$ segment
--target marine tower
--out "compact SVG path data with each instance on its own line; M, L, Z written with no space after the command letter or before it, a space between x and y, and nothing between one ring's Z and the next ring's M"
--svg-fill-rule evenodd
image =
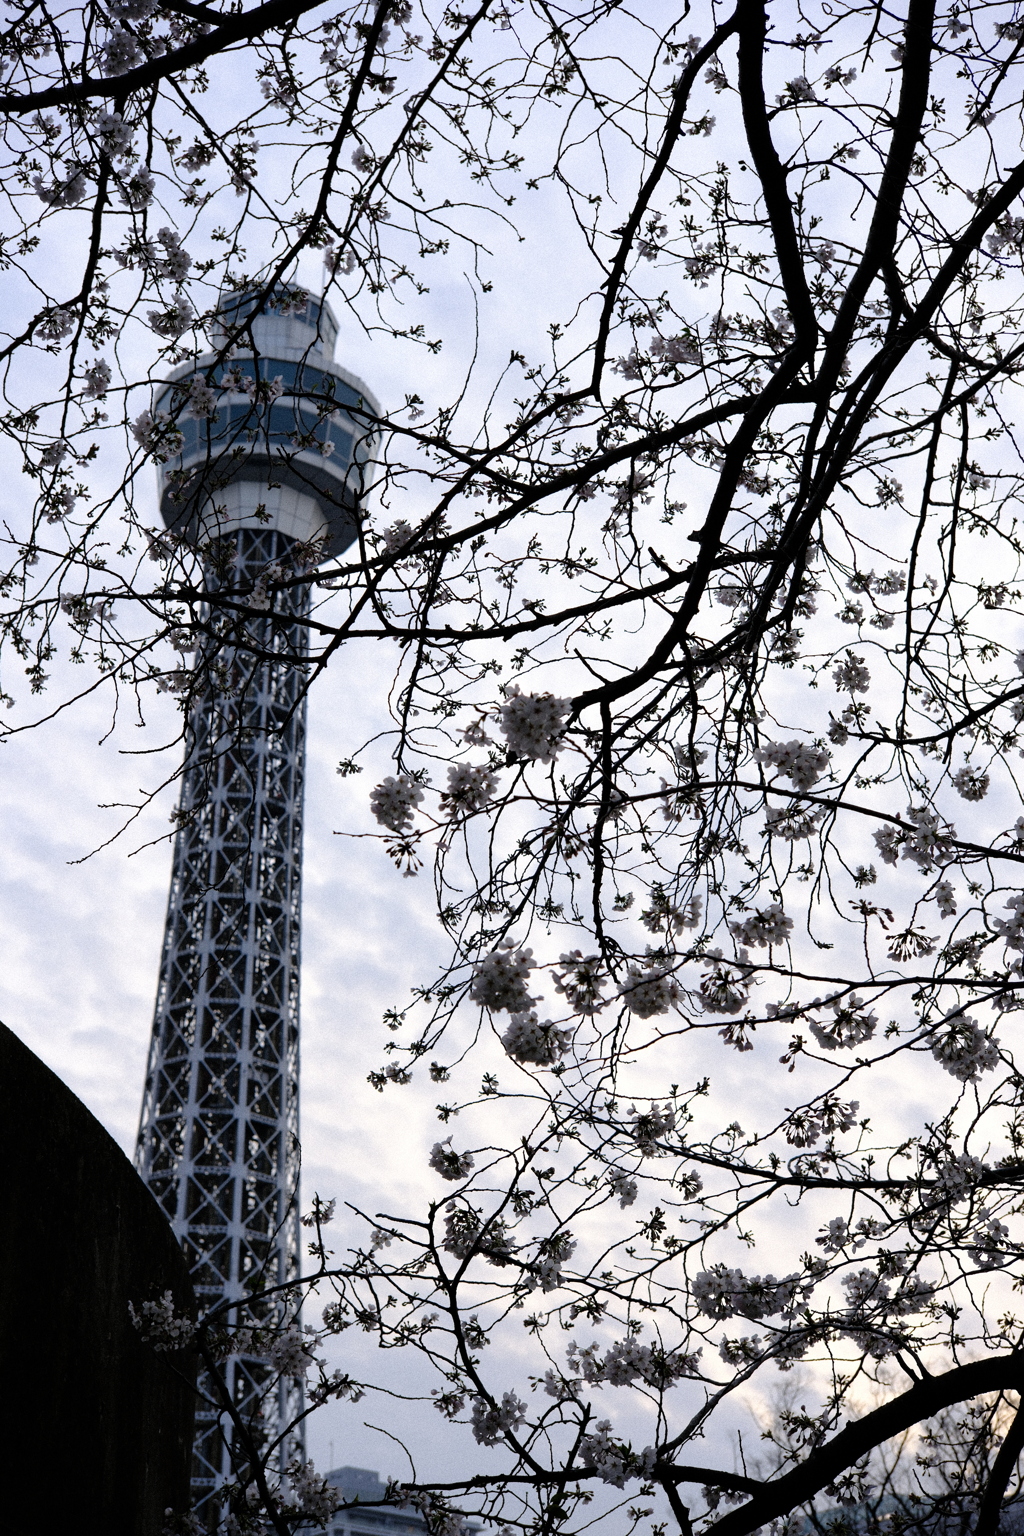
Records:
M332 361L338 324L327 304L283 293L261 303L251 294L231 295L219 307L223 339L236 338L227 362L208 355L177 369L157 390L153 412L173 453L159 468L160 511L169 534L203 552L206 589L228 599L207 612L215 634L200 641L204 683L190 703L168 908L136 1157L137 1169L164 1210L189 1259L195 1290L203 1309L279 1285L299 1274L298 1140L300 903L305 735L304 672L311 587L300 578L322 559L341 553L356 535L355 515L375 456L377 403L362 382ZM226 1384L236 1411L266 1446L278 1441L301 1403L296 1386L284 1383L268 1398L268 1361L240 1353L226 1362ZM236 1433L227 1410L199 1402L194 1449L192 1496L201 1510L230 1474ZM302 1444L282 1440L273 1458L281 1468Z

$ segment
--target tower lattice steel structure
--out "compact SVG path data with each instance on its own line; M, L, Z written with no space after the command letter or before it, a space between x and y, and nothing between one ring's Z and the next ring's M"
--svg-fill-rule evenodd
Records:
M203 1307L239 1300L288 1281L299 1274L298 1133L300 907L305 718L302 658L306 655L309 585L287 581L349 544L376 436L365 415L379 409L364 385L332 361L337 325L328 307L312 299L301 314L287 300L262 305L244 293L221 305L224 330L244 327L230 363L217 366L213 355L178 369L159 390L154 409L165 416L179 451L160 470L161 513L171 532L204 551L207 590L231 588L237 619L219 605L206 610L217 635L200 654L204 684L190 707L168 910L136 1162L191 1260L194 1287ZM295 1384L277 1385L266 1359L239 1353L223 1367L234 1408L265 1447L278 1441L302 1404ZM229 1413L199 1404L193 1467L194 1502L207 1507L240 1455ZM282 1439L275 1458L281 1468L301 1445Z

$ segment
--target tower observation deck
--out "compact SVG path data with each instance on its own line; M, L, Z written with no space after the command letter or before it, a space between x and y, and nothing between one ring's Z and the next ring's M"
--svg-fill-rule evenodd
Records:
M329 307L311 298L300 314L286 300L262 305L245 293L221 302L225 335L242 327L231 359L221 363L211 354L176 370L157 390L153 408L176 452L159 469L160 508L167 529L203 553L208 592L230 588L232 607L216 609L216 636L200 649L204 680L190 705L165 934L135 1163L186 1250L197 1295L203 1308L268 1292L299 1274L298 1134L300 899L305 719L303 660L306 654L310 585L292 580L350 544L376 445L377 404L363 383L332 361L337 325ZM240 1352L223 1367L233 1407L259 1446L275 1448L273 1459L282 1469L302 1444L281 1437L301 1405L297 1386L284 1381L276 1389L267 1359ZM199 1400L193 1467L193 1500L202 1508L245 1456L228 1412ZM268 1298L267 1322L285 1320Z

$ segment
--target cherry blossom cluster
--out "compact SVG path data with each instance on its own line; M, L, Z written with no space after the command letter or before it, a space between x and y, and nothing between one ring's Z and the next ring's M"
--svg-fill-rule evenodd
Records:
M996 221L994 227L986 237L986 245L990 253L998 257L1002 256L1015 247L1019 248L1024 232L1024 219L1007 214ZM1001 36L1020 35L1012 30L1014 24L1002 24L997 29Z
M543 1240L539 1246L537 1257L531 1266L531 1276L545 1294L552 1292L562 1286L562 1268L571 1258L578 1245L567 1231Z
M753 1321L778 1315L791 1318L808 1289L799 1274L793 1273L778 1281L773 1275L745 1277L741 1270L718 1264L695 1276L690 1292L700 1311L709 1318L721 1320L738 1315Z
M306 1389L310 1403L317 1407L332 1399L338 1401L347 1400L353 1404L360 1402L366 1394L365 1389L349 1376L338 1370L323 1374L321 1361L321 1376L311 1384L307 1383Z
M283 375L276 375L270 379L258 378L244 368L238 362L225 369L221 377L221 386L224 391L243 394L249 399L262 404L272 404L284 393L284 384Z
M796 805L781 807L767 807L765 831L767 835L779 837L787 841L794 842L809 839L817 833L826 814L825 808L804 808Z
M158 462L163 462L181 452L184 442L183 436L179 429L171 424L168 416L162 412L154 413L147 409L138 416L132 425L132 433L137 443Z
M826 996L824 1000L814 999L810 1008L825 1007L831 1009L834 1019L825 1023L809 1021L809 1029L820 1046L829 1051L859 1045L872 1038L877 1028L878 1020L876 1014L867 1012L863 1000L855 994L846 995L838 993Z
M627 1479L648 1477L653 1469L657 1453L650 1446L638 1455L634 1454L628 1445L613 1438L611 1421L597 1421L593 1432L583 1437L580 1444L580 1456L584 1465L594 1469L603 1481L616 1488L623 1488Z
M443 1248L461 1262L477 1251L477 1240L481 1225L479 1214L474 1208L449 1204L445 1220L445 1235Z
M973 1234L974 1245L969 1251L975 1263L983 1270L990 1270L1004 1266L1014 1255L1020 1252L1020 1245L1010 1243L1010 1231L1005 1224L984 1208L978 1212L976 1229Z
M962 1153L940 1164L937 1170L937 1182L946 1195L955 1198L963 1198L971 1192L986 1171L985 1165L979 1158L967 1153Z
M448 766L448 786L442 799L452 815L460 813L470 814L482 810L493 798L498 785L497 773L487 765L476 766L457 762Z
M656 334L650 343L650 356L661 362L672 365L680 364L695 365L700 364L701 356L699 342L695 335L684 332L673 337L663 337Z
M196 420L212 420L216 418L218 399L218 394L201 375L197 374L189 380L185 396L185 407L187 415Z
M143 1340L159 1351L168 1351L186 1348L195 1340L196 1324L176 1309L172 1293L168 1288L159 1299L142 1302L138 1309L129 1301L128 1308L131 1321Z
M269 611L272 605L272 596L268 586L275 577L276 573L264 571L257 577L247 598L247 606L257 611Z
M58 523L73 513L78 499L68 485L55 484L45 496L46 512L46 521L50 524Z
M795 788L802 791L810 789L827 770L830 762L830 755L826 749L794 740L784 743L767 742L755 750L754 759L762 765L776 767L783 776L789 777Z
M383 529L380 536L386 552L393 555L406 546L414 537L415 531L405 519L399 519L393 524Z
M958 794L967 801L980 801L986 796L991 782L990 774L969 764L966 764L952 774L952 783Z
M603 1006L604 1000L600 995L608 980L599 955L584 956L579 949L559 954L560 969L553 969L552 976L556 993L565 997L573 1012L585 1016L593 1016Z
M847 583L847 589L851 592L887 596L896 595L906 590L906 575L902 570L891 569L882 576L876 576L874 569L868 572L854 571Z
M156 679L156 688L158 693L168 693L175 696L184 697L189 693L193 682L193 676L189 670L180 668L172 672L166 672L158 675Z
M468 746L486 746L492 744L492 739L487 733L485 727L485 718L479 717L470 721L462 730L462 738Z
M548 1368L541 1379L547 1396L551 1397L560 1403L574 1402L576 1394L576 1383L568 1380L554 1369Z
M801 1148L813 1145L824 1135L847 1132L855 1125L860 1102L842 1103L835 1095L827 1094L816 1104L790 1114L786 1131L786 1139L790 1144Z
M121 204L133 211L140 211L150 206L154 198L156 183L153 174L144 163L139 163L129 171L115 173Z
M521 1064L548 1067L558 1064L571 1047L573 1036L572 1029L560 1028L551 1022L539 1023L536 1010L513 1013L508 1027L501 1037L501 1042L509 1057Z
M301 1225L309 1229L319 1226L326 1226L332 1222L336 1208L336 1197L325 1201L319 1195L315 1193L312 1209L301 1216Z
M642 1112L632 1107L630 1113L634 1120L632 1131L639 1151L645 1157L658 1155L664 1150L661 1144L676 1126L676 1112L670 1104L666 1103L663 1108L655 1102Z
M115 251L114 255L119 264L126 267L141 266L151 278L168 280L180 285L187 278L192 266L192 256L183 248L178 232L165 225L158 230L155 239L134 238L125 246Z
M310 1325L302 1326L296 1323L287 1327L270 1339L265 1350L266 1358L275 1370L284 1378L301 1379L315 1362L314 1352L317 1342L316 1330Z
M162 310L151 310L147 312L147 319L151 328L157 335L175 341L192 326L195 318L194 310L185 295L180 293Z
M615 1169L609 1174L608 1181L609 1188L614 1198L618 1199L620 1209L624 1209L635 1203L638 1192L638 1181L623 1170Z
M814 1242L827 1253L832 1254L847 1249L856 1253L866 1246L867 1242L881 1235L884 1227L874 1218L866 1217L860 1218L852 1228L844 1218L839 1217L830 1219Z
M530 972L536 968L532 949L517 948L513 940L505 939L477 964L469 991L470 1000L493 1012L507 1011L513 1014L527 1013L533 1001L528 990Z
M908 826L886 826L871 834L884 863L895 866L900 858L916 863L923 874L928 874L937 866L948 862L955 853L955 829L949 824L941 821L937 813L925 807L909 807L907 811Z
M870 706L862 701L856 701L843 708L838 719L831 717L827 732L828 738L834 745L843 746L847 744L851 729L862 727L866 717L870 712Z
M779 106L803 103L815 103L817 99L813 85L809 81L806 76L801 75L787 82L784 93L777 95L776 101Z
M65 166L65 176L49 184L38 172L31 177L32 188L43 203L55 209L75 207L85 198L89 189L87 176L83 167L75 162L67 162Z
M225 1346L225 1353L251 1356L265 1361L282 1377L294 1380L302 1380L311 1368L318 1363L315 1351L319 1342L319 1337L315 1328L294 1322L277 1331L254 1326L242 1326L235 1329Z
M866 693L870 687L870 673L862 659L848 652L846 659L835 667L832 674L837 690L842 691Z
M944 1069L961 1082L973 1082L983 1073L995 1069L999 1063L999 1042L984 1032L973 1018L960 1014L946 1020L940 1033L933 1035L930 1044L931 1053Z
M499 710L499 727L505 738L509 751L519 758L550 764L562 747L561 736L571 703L570 699L558 698L549 693L536 695L522 693L517 685L511 685Z
M642 967L636 964L630 964L627 969L626 981L621 994L627 1008L636 1017L645 1019L666 1013L683 999L683 990L669 966L659 962L652 962Z
M526 1421L526 1405L511 1392L504 1392L500 1403L491 1402L482 1397L476 1397L471 1404L471 1423L474 1436L479 1444L490 1447L499 1443L506 1434L514 1432Z
M296 1458L287 1466L288 1492L282 1501L288 1508L302 1514L307 1520L322 1527L326 1526L330 1518L342 1501L341 1493L328 1481L327 1475L316 1472L313 1462Z
M110 366L105 359L99 358L83 374L85 385L85 394L87 399L96 400L104 399L111 382L112 375Z
M112 615L113 599L107 596L102 596L91 600L84 595L68 595L61 599L60 609L69 617L73 626L83 631L95 622L101 622Z
M1012 896L1004 905L1013 915L1010 919L996 918L991 919L991 925L994 932L1003 939L1008 948L1018 951L1024 951L1024 894L1017 894Z
M921 1310L931 1301L934 1295L934 1287L915 1274L903 1279L894 1295L891 1285L875 1271L865 1267L844 1276L841 1283L846 1293L847 1305L851 1315L857 1317L872 1308L880 1309L886 1316L895 1317L910 1315ZM887 1257L889 1265L899 1273L906 1267L906 1257L891 1253Z
M101 68L103 73L109 76L116 76L124 74L142 64L145 57L137 39L133 34L122 27L116 25L107 36L101 55Z
M147 541L147 554L149 559L155 563L165 565L172 559L180 546L180 542L177 536L162 530L145 529L144 533Z
M445 1143L434 1143L429 1160L429 1166L439 1173L446 1181L457 1182L467 1178L476 1163L471 1153L459 1154L453 1150L450 1137Z
M730 921L729 926L731 933L741 944L758 947L767 947L786 942L793 928L792 919L785 915L781 903L775 902L762 911L757 911L741 920Z
M121 113L101 110L96 118L96 126L105 151L113 160L126 160L134 157L134 132L125 121Z
M376 820L391 831L400 834L412 827L416 807L423 801L424 795L422 789L411 777L403 774L397 777L389 775L370 792L370 805Z
M464 1517L457 1511L450 1508L442 1496L426 1492L408 1492L399 1484L389 1485L389 1491L393 1493L399 1508L414 1508L421 1514L432 1536L466 1536L468 1528Z
M473 1207L450 1202L446 1208L444 1249L461 1262L476 1253L483 1253L489 1262L500 1266L508 1260L515 1250L508 1236L506 1225L500 1217L490 1221L484 1230L479 1211Z
M691 895L681 906L674 903L668 896L663 887L656 885L652 888L651 906L641 913L641 922L651 932L671 931L676 933L697 928L701 923L703 911L703 898L698 894Z
M1019 1011L1024 1005L1024 998L1020 990L1021 979L1024 975L1024 962L1017 960L1008 967L1008 986L1004 989L1000 989L992 999L992 1007L1001 1013Z
M588 1385L630 1386L638 1381L656 1389L665 1389L681 1379L693 1376L700 1368L701 1349L684 1354L643 1343L635 1333L623 1340L617 1341L599 1359L599 1346L595 1343L585 1347L570 1342L567 1351L568 1368Z
M726 1365L739 1368L759 1361L764 1355L765 1341L756 1335L733 1337L724 1336L720 1341L718 1348L719 1356Z
M727 1016L738 1014L746 1005L749 995L746 979L747 950L741 949L736 966L724 961L721 948L709 949L707 959L717 962L702 977L700 985L700 1000L704 1011L711 1014Z

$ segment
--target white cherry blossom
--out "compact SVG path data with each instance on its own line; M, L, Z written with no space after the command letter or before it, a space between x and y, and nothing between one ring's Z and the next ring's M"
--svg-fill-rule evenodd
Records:
M456 1153L452 1147L450 1138L444 1143L438 1142L433 1145L428 1165L439 1173L445 1180L452 1182L461 1181L468 1177L475 1164L474 1156L470 1153Z
M522 1064L550 1067L558 1064L572 1046L573 1030L558 1027L551 1022L539 1023L536 1010L513 1013L509 1025L501 1037L501 1043L510 1058Z
M994 1070L999 1064L999 1042L983 1031L973 1018L960 1014L946 1020L940 1030L933 1035L930 1044L932 1054L945 1070L962 1082L973 1082L983 1073Z
M417 806L423 802L424 794L418 783L407 775L389 775L370 792L370 805L376 820L390 831L401 834L407 831L412 827Z
M477 964L469 991L469 998L492 1012L507 1011L515 1015L529 1012L533 999L528 992L529 974L536 968L532 949L518 948L511 939L505 939Z
M505 738L509 751L519 758L550 764L562 748L561 735L572 700L559 698L549 694L523 694L517 685L512 685L506 692L506 698L499 710L499 727Z

